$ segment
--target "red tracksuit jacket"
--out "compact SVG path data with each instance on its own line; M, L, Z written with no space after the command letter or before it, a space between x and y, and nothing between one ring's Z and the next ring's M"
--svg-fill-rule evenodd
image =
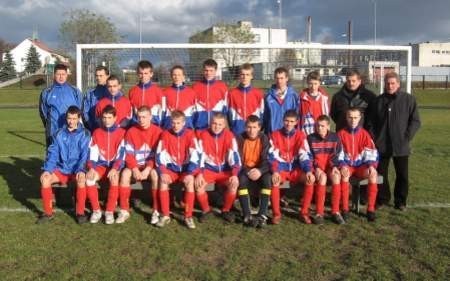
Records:
M216 112L220 112L226 115L228 111L228 90L227 86L223 81L217 80L205 80L199 81L193 84L192 88L196 94L196 115L194 119L194 129L206 129L209 127L212 114Z
M229 115L228 117L230 124L229 123L231 129L235 135L239 135L244 132L245 128L245 122L249 115L255 115L262 119L263 119L264 107L264 93L259 89L251 87L253 86L244 87L240 86L231 90L229 94Z
M97 166L104 166L108 168L114 168L119 171L123 166L124 159L125 153L124 138L126 130L115 125L109 128L101 127L94 130L89 147L90 153L89 159L87 163L87 168L94 168Z
M314 129L315 121L321 115L329 115L329 97L325 90L319 87L319 95L315 98L311 97L308 93L310 89L304 89L300 94L300 113L299 111L300 119L300 128L308 135L314 133Z
M128 126L132 117L132 110L130 100L121 93L117 94L119 95L113 96L109 94L107 97L102 98L97 104L95 110L97 119L99 124L101 124L102 112L104 108L108 105L112 105L117 111L116 116L117 117L116 124L117 125L123 128L129 127Z
M177 110L184 112L186 119L186 127L193 129L193 120L196 110L195 104L196 102L196 95L194 91L189 87L184 85L179 86L173 85L165 89L163 93L163 102L165 110L164 118L162 127L165 129L171 129L171 120L170 116L172 111Z
M199 153L197 140L193 131L186 128L177 133L170 129L162 133L158 144L156 158L158 168L161 174L165 173L169 170L178 173L186 173L194 175L198 173L199 163Z
M151 124L146 130L138 125L131 127L127 132L125 138L125 149L126 153L125 160L127 168L132 169L136 167L145 167L147 166L152 168L154 167L156 147L160 137L162 130L158 126Z
M366 130L358 126L358 127L353 129L348 127L340 130L337 134L340 139L342 143L343 149L338 157L340 167L347 165L351 167L359 167L365 165L368 167L372 166L376 168L378 164L378 152L370 135Z
M151 82L144 84L140 83L134 86L129 90L128 95L133 109L134 117L135 121L137 121L136 116L137 109L144 105L149 107L151 111L152 119L152 123L161 126L162 112L163 114L162 103L163 90L157 85Z

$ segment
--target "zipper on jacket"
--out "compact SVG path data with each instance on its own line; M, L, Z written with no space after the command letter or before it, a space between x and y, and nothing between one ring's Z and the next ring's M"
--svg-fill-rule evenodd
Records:
M216 156L218 159L218 137L219 136L215 135L215 144ZM218 164L218 169L220 173L221 171L221 163L216 163Z
M109 161L110 157L109 158L110 154L109 156L110 148L110 133L108 129L107 130L107 150L106 155L107 153L106 157L107 155L106 160L107 160L107 164L108 168L110 164L110 159Z
M177 135L177 164L180 163L180 137L181 136ZM179 170L180 174L182 171L182 164L182 163L178 165L180 165Z
M207 81L207 98L206 103L207 119L208 128L210 124L210 118L209 101L210 97L209 96L210 87L209 85L209 81Z

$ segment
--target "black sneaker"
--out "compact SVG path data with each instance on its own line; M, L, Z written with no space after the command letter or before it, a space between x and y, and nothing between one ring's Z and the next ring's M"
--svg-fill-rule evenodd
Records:
M350 219L350 212L348 211L344 211L343 213L342 211L342 215L341 213L343 220L344 218L345 222L348 222Z
M376 219L376 217L375 212L370 212L369 210L366 215L367 216L367 220L370 222L374 222Z
M198 220L201 224L202 223L206 222L211 215L211 211L207 211L209 212L204 213L206 212L202 212L199 217Z
M254 219L254 223L253 226L257 228L264 228L267 224L267 217L263 215L260 215Z
M88 219L86 215L77 215L76 218L77 223L80 224L84 224L88 222Z
M406 211L406 205L400 204L399 205L395 205L395 207L394 208L400 211Z
M49 223L52 219L53 221L54 215L49 215L43 214L39 216L36 222L36 224L42 224Z
M312 219L313 223L317 225L321 225L324 224L324 217L321 215L316 214Z
M228 211L229 212L222 212L222 216L223 218L226 222L233 223L235 221L235 217L233 213Z
M332 218L333 222L334 222L339 225L345 224L345 220L344 219L340 213L334 213L336 214L332 214Z

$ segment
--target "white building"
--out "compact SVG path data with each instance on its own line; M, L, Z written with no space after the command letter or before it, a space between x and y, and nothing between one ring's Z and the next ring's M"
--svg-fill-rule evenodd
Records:
M68 64L69 62L68 58L65 57L58 54L52 50L43 42L38 39L27 38L24 40L14 48L9 51L15 63L15 68L18 73L25 71L26 62L26 58L28 53L31 46L35 47L39 56L42 66L49 64L55 64L57 59L63 63ZM3 59L5 58L5 54L3 54Z
M450 66L450 42L441 43L425 42L425 43L412 44L412 62L413 66L430 67L446 67Z

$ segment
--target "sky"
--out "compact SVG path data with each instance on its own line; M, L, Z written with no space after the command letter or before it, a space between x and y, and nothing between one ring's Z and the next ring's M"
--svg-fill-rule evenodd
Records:
M279 0L125 0L0 0L0 38L12 43L19 43L24 39L31 36L34 30L38 31L39 38L53 48L58 48L58 30L65 17L65 12L71 9L88 9L93 12L108 17L115 25L120 35L124 36L124 43L139 43L139 13L141 13L142 25L142 37L144 43L186 43L190 35L207 28L218 21L233 22L240 20L250 20L257 27L279 27ZM282 27L287 29L289 41L305 40L306 22L307 15L312 17L312 41L317 42L325 42L343 44L348 40L342 36L346 31L348 20L353 22L353 44L374 44L374 7L376 6L377 44L400 45L429 41L440 42L450 42L450 0L281 0L281 17Z

